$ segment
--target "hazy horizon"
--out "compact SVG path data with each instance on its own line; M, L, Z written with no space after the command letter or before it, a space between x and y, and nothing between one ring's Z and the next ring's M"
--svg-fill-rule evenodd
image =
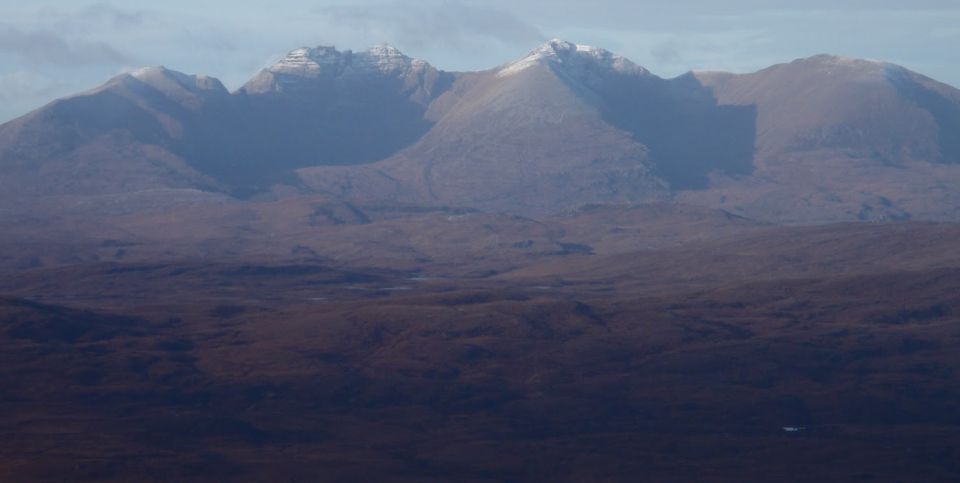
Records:
M57 98L95 87L114 75L143 66L163 65L174 70L218 77L231 91L289 51L300 46L334 45L342 49L359 50L380 42L391 43L412 57L425 59L440 69L454 71L487 69L521 56L546 39L555 38L601 47L623 55L663 77L674 77L692 69L748 72L793 59L823 53L891 61L955 86L960 84L960 55L954 50L929 47L960 38L960 7L953 2L928 0L904 6L894 2L808 2L801 8L785 2L732 1L720 6L700 0L686 0L665 8L652 2L607 1L584 4L567 1L542 2L468 1L366 1L354 2L278 0L269 6L239 6L222 1L197 3L173 0L159 6L139 0L117 3L43 0L28 5L0 2L0 59L0 122L5 122Z

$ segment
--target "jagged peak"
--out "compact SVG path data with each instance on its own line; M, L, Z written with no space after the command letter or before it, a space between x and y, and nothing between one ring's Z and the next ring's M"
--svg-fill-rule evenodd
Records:
M342 74L349 69L365 71L373 70L383 72L389 72L405 69L412 66L426 66L426 62L410 58L395 47L386 43L382 43L373 46L362 52L354 52L350 50L340 51L334 46L301 47L290 52L279 62L270 67L268 71L275 73L312 77L324 75L336 76Z
M560 64L560 65L589 63L603 66L622 73L648 74L647 70L635 64L628 59L601 48L569 42L558 38L554 38L539 46L522 58L502 66L498 72L498 76L505 77L521 72L534 65L546 63Z
M372 67L383 72L387 72L405 69L411 67L423 67L429 65L424 60L410 58L393 45L386 43L382 43L370 47L365 53L356 55L361 60L359 61L368 67Z
M349 55L350 51L342 52L338 51L335 46L319 46L315 47L302 47L292 50L281 60L267 69L272 73L305 76L316 76L322 72L332 70L339 72L345 63L345 57Z
M379 57L392 57L409 58L394 46L388 43L380 43L372 46L367 49L368 54Z

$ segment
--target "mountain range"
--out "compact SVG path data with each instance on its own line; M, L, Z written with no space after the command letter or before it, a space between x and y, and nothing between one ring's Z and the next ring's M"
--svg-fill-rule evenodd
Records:
M0 127L0 180L5 204L34 206L95 197L134 198L150 206L185 200L274 199L299 194L323 194L339 198L393 201L529 214L551 214L589 204L672 200L711 207L754 218L782 222L906 219L955 220L960 214L960 90L892 64L822 55L778 65L753 73L694 72L666 80L623 57L597 48L552 39L518 60L481 72L444 72L384 44L359 53L326 47L296 49L231 94L217 79L154 67L120 75L95 89L56 101Z

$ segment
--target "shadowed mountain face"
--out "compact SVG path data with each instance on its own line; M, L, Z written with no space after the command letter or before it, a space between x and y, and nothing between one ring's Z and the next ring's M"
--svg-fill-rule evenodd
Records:
M431 102L448 89L455 78L453 74L438 71L425 62L409 58L390 46L379 46L362 53L340 52L330 48L298 49L274 66L258 74L238 92L237 102L244 115L245 131L251 135L244 142L243 157L246 167L263 175L279 172L291 173L293 169L319 165L348 165L378 161L413 143L428 131L433 123L424 115Z
M324 47L296 49L231 95L217 80L156 68L118 77L98 89L54 103L0 127L0 159L6 172L0 182L9 203L44 203L49 200L114 197L110 203L155 207L200 200L220 202L227 196L265 198L313 192L335 197L441 205L528 214L549 214L596 202L637 202L674 199L777 222L904 219L955 219L960 171L960 94L957 90L892 64L819 55L744 75L703 72L666 80L604 49L551 40L520 59L485 72L448 74L383 44L360 53Z
M709 185L708 175L714 171L730 175L747 175L752 173L756 125L756 111L755 106L719 105L712 92L690 74L670 81L655 79L642 83L634 82L621 78L610 79L597 91L604 102L603 111L605 118L615 126L632 134L635 139L648 147L655 164L655 173L669 183L674 190L703 189Z
M888 79L897 89L900 94L931 115L938 128L937 136L938 152L937 161L946 164L960 164L960 106L960 93L955 89L926 77L898 68L888 71Z

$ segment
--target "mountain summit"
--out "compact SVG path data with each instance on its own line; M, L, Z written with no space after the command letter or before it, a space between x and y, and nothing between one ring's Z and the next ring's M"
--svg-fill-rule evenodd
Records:
M242 91L251 94L282 91L286 89L295 89L307 83L344 77L348 78L369 77L402 77L427 74L436 71L427 62L409 57L396 48L388 44L380 44L361 52L341 51L332 46L304 47L293 50L277 63L262 71L243 87Z
M544 64L574 68L593 65L623 73L648 74L647 70L635 64L628 59L603 49L590 46L576 44L555 38L538 47L522 58L509 63L501 67L498 71L498 75L505 76L515 74L537 64Z

